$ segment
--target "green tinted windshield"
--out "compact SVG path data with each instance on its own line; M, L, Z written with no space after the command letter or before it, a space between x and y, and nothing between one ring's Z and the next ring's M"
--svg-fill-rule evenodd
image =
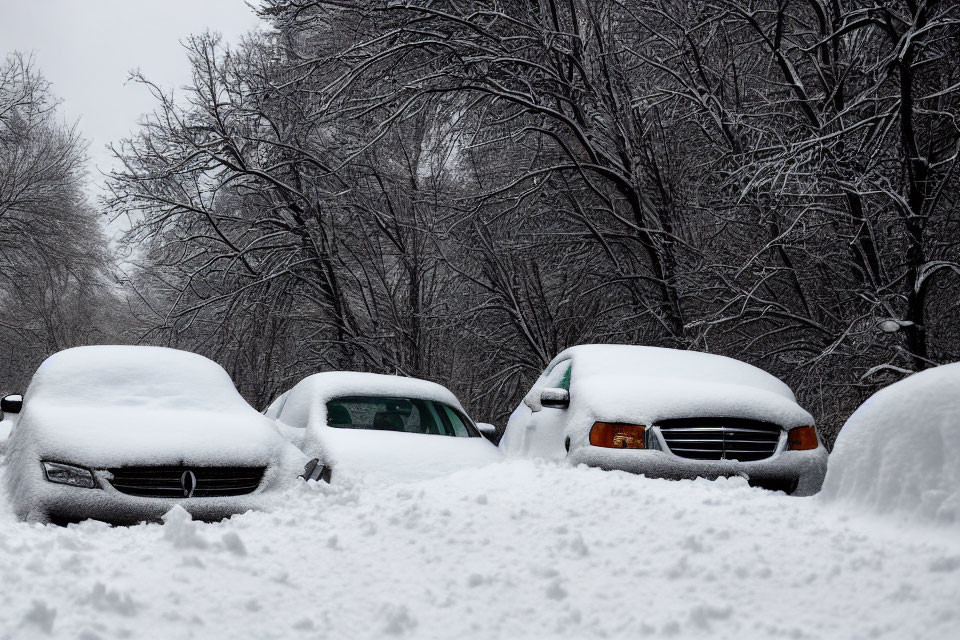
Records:
M378 430L462 437L479 437L480 435L470 420L458 410L441 403L418 399L387 397L350 396L333 399L326 404L328 426L336 428Z

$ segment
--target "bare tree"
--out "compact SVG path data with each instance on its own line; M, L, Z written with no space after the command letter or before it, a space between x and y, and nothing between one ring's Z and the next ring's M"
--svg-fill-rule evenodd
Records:
M867 8L830 0L685 3L677 0L512 2L268 0L260 12L273 28L230 51L208 35L187 43L195 78L181 102L152 85L159 106L137 137L117 149L127 168L113 176L112 209L137 221L128 241L139 248L143 264L136 277L154 335L172 343L195 345L230 363L257 402L305 372L329 367L353 367L433 378L450 384L484 415L504 416L554 352L578 342L630 342L710 350L755 362L789 381L829 428L836 428L865 392L894 377L958 357L958 215L958 10L953 3L901 0ZM254 339L265 326L270 339Z
M86 202L81 190L85 147L75 128L59 122L51 89L28 57L12 53L0 67L0 312L0 345L5 361L0 387L21 390L36 366L48 354L64 348L117 337L121 331L119 301L110 283L110 259L95 212Z

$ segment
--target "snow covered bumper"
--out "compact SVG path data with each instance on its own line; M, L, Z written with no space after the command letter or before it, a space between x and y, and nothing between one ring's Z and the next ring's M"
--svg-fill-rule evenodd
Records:
M264 487L268 485L274 470L268 469L252 491L239 495L207 495L200 497L194 494L197 481L195 475L185 477L184 482L188 488L177 497L153 497L129 493L130 489L119 490L114 484L117 480L107 470L93 470L96 486L92 487L73 486L41 480L33 484L31 500L31 513L27 514L28 519L62 524L92 519L119 525L129 525L146 521L155 522L176 505L180 505L196 519L208 521L215 521L253 509L262 508L265 504Z
M569 451L569 461L574 464L584 464L608 470L620 470L657 478L677 479L710 478L744 476L752 485L799 495L812 495L820 490L826 473L828 454L822 443L812 450L788 450L786 434L782 436L770 456L759 460L743 461L732 459L698 459L673 451L657 427L651 427L657 449L618 449L593 446L587 442Z

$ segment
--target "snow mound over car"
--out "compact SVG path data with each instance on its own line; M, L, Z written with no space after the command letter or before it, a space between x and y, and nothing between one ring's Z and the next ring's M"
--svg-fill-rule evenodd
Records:
M874 394L853 414L841 430L830 458L829 466L821 499L855 505L878 514L895 514L953 526L960 526L960 386L960 362L917 373Z
M28 391L29 403L68 405L73 408L78 405L167 409L250 409L237 392L229 375L216 363L200 355L170 348L145 346L99 345L72 348L51 355L40 365L32 379Z
M462 468L500 462L502 453L484 438L450 437L432 434L404 433L376 430L327 427L327 403L338 398L359 397L387 397L423 399L447 405L465 413L463 407L452 392L439 384L420 379L359 372L336 371L318 373L307 377L272 403L266 412L266 416L277 419L279 428L293 442L311 456L319 456L325 465L333 466L335 478L350 475L362 476L386 482L411 482L453 472Z
M188 459L213 464L269 464L283 442L269 421L246 403L223 368L201 355L169 348L141 346L83 346L59 352L46 359L34 375L25 396L23 412L9 444L10 449L38 449L48 458L105 469L112 466L178 464Z

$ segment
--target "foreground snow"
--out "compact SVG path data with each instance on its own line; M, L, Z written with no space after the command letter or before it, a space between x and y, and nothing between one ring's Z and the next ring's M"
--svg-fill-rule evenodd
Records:
M230 637L234 638L501 637L960 638L960 543L954 530L942 528L911 529L895 522L849 516L818 499L793 498L749 488L741 478L713 482L652 480L619 472L511 461L414 484L386 486L301 484L286 496L286 504L272 513L248 513L219 524L195 523L179 508L166 515L166 524L117 529L90 522L64 529L16 522L5 507L0 516L0 638Z

